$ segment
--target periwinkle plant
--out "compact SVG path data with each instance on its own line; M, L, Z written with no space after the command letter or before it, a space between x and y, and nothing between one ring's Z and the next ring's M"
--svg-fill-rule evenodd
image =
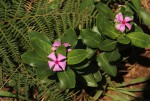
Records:
M103 88L107 86L98 85L102 80L102 75L106 80L108 76L109 77L116 76L117 74L117 68L115 64L110 64L110 63L118 60L121 56L119 52L118 44L134 45L141 48L150 47L150 36L141 31L140 32L141 28L134 22L134 18L132 9L127 5L118 11L114 13L105 3L99 2L95 7L99 12L96 18L96 22L93 21L94 25L93 28L85 28L79 29L80 33L72 28L67 29L65 33L54 41L54 43L41 33L37 32L29 31L29 37L31 42L34 49L32 52L27 52L22 55L23 61L31 66L36 67L38 71L36 75L41 79L45 79L52 75L55 75L53 79L57 79L60 81L56 81L59 85L60 88L64 90L67 89L75 88L78 80L87 86L94 87L102 86ZM80 43L80 49L77 47ZM43 37L37 37L41 35ZM126 26L128 29L127 31ZM38 34L37 35L32 34Z

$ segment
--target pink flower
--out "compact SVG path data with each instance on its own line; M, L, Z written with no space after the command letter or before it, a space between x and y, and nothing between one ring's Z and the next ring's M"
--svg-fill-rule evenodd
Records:
M57 41L55 41L52 46L53 46L52 49L54 52L56 50L58 46L61 46L61 42Z
M125 30L125 25L130 31L131 27L131 24L127 22L134 20L133 19L129 17L125 17L123 20L123 16L121 12L117 14L115 20L113 21L118 22L120 23L115 26L117 30L121 31L123 33Z
M66 66L66 59L65 61L66 57L60 54L58 54L58 57L56 57L54 52L52 52L52 53L48 55L48 58L52 59L52 61L48 61L48 64L51 70L52 69L54 71L60 71L65 70Z
M61 42L59 41L55 41L53 44L52 50L54 51L58 48L57 47L61 46ZM72 46L68 43L64 43L63 45L66 47L68 52L72 50L68 48L68 47Z

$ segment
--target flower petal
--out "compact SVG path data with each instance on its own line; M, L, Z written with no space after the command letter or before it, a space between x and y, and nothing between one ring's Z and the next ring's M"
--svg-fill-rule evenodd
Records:
M121 24L120 29L121 32L123 33L125 30L125 25Z
M123 16L121 12L117 14L116 17L115 22L122 22L123 20Z
M115 22L121 22L116 19L114 21Z
M53 70L54 71L62 71L62 69L58 66L60 65L56 64Z
M128 23L125 24L129 30L131 29L132 25Z
M118 24L114 27L116 27L116 29L122 32L126 31L125 30L125 25L123 24Z
M130 17L125 17L124 21L127 22L134 20Z
M53 43L53 47L56 47L61 46L61 42L60 41L56 41Z
M48 61L48 64L50 68L51 70L52 68L55 64L56 63L52 61Z
M60 54L58 54L58 60L60 61L66 58L66 57Z
M67 49L67 53L68 52L72 51L72 49Z
M69 43L64 43L63 45L66 47L71 46Z
M56 59L55 53L53 52L47 56L49 57L49 58L55 61Z
M65 70L66 66L66 61L62 61L64 62L59 62L60 67L61 65L62 70Z
M54 51L58 48L53 46L53 47L50 49Z
M115 26L117 30L120 30L121 24L118 24Z

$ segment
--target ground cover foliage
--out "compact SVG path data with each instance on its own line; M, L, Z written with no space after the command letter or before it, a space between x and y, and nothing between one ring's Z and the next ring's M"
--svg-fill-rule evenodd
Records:
M111 78L117 76L117 72L116 61L123 61L120 52L122 47L130 47L134 46L142 48L150 47L150 36L142 31L142 30L135 21L138 20L139 22L150 26L150 14L141 7L140 1L120 0L81 0L14 0L10 1L4 0L0 0L0 57L1 55L0 69L1 87L0 96L30 101L34 100L57 101L67 101L72 100L72 96L86 88L86 87L93 88L94 95L87 98L89 100L96 100L100 97L105 96L109 96L115 100L124 99L124 101L130 100L129 96L135 97L137 96L128 90L120 87L122 87L129 85L124 83L116 85L112 84ZM59 58L57 55L60 54L66 57L65 59L66 65L64 70L57 71L53 71L55 67L48 66L48 61L53 61L46 57L52 53L53 53ZM105 95L105 91L107 88L120 94L117 96ZM148 78L139 78L130 83L133 84L146 81ZM61 42L61 44L56 47L54 47L54 42ZM120 13L123 19L117 17ZM64 43L68 43L69 45L65 47ZM126 20L125 16L131 19L130 20ZM72 51L67 51L66 47L70 49ZM119 24L121 24L117 31L117 24L119 27ZM117 3L117 7L113 6ZM128 28L131 24L132 28ZM56 50L52 50L52 48L56 48ZM115 19L119 21L114 22ZM139 89L134 91L140 91ZM123 31L121 28L123 26Z

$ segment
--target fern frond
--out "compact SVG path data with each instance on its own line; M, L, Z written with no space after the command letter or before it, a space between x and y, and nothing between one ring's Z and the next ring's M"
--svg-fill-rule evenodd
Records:
M9 56L5 48L1 46L0 47L0 56L3 62L2 64L5 65L3 64L7 64L7 66L11 67L15 67L15 66L11 60L10 61Z
M38 88L37 99L49 101L49 100L54 101L66 101L63 96L62 92L60 92L55 83L51 81L45 84L40 80L36 77L35 72L36 74L36 68L33 68L23 65L20 56L24 51L29 50L32 48L27 34L28 30L32 30L40 32L49 37L53 42L55 37L56 38L64 33L66 29L70 28L77 29L78 29L80 25L82 28L88 28L92 27L93 21L96 17L97 13L92 6L80 11L80 7L81 3L84 0L52 0L54 1L46 0L10 0L15 2L10 3L6 2L8 0L1 0L0 3L0 58L2 61L1 60L0 64L2 64L3 82L7 80L6 84L13 87L15 90L19 89L23 89L23 95L27 98L29 98L28 92L29 88L36 85ZM14 81L16 85L10 85L13 83ZM16 70L17 67L20 66L20 68ZM18 92L18 95L22 93ZM7 79L10 78L9 80Z

